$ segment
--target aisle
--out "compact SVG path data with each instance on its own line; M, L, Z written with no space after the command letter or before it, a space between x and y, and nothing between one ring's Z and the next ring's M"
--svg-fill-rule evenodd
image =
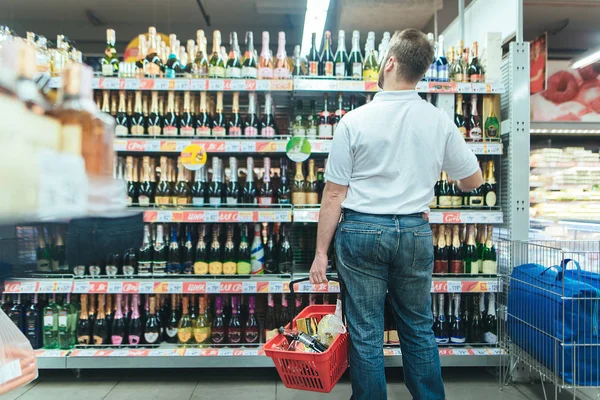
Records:
M42 371L39 380L30 385L5 396L0 396L0 400L83 400L108 400L163 399L180 400L221 399L278 400L349 399L351 394L349 381L346 377L336 387L330 396L290 390L286 389L279 381L275 371L267 369L243 370L220 369L211 371L204 369L186 370L122 370L116 371L106 370L82 371L82 375L78 380L71 371ZM503 391L498 391L497 378L482 369L465 369L446 369L444 376L449 400L519 400L543 398L534 393L530 397L523 394L513 387L508 387ZM402 383L400 368L388 371L388 394L390 399L410 399L408 392ZM527 389L537 389L538 385L527 385Z

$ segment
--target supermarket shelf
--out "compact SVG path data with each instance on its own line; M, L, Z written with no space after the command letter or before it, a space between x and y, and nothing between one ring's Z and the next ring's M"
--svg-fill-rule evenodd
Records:
M264 367L274 367L271 359L265 356L263 349L199 348L181 348L167 347L155 349L92 349L63 351L59 350L36 350L39 369L86 368L102 369L113 368L225 368L232 367L241 368ZM486 347L477 348L469 347L460 348L439 348L441 362L443 367L458 366L499 366L505 354L501 349ZM384 348L385 365L389 367L402 367L402 358L400 348Z
M266 140L262 139L252 139L226 138L212 139L206 138L202 139L182 138L159 138L147 139L131 136L130 138L124 137L117 137L114 141L114 150L120 152L167 152L179 153L187 146L191 144L198 144L204 147L206 153L285 153L287 144L290 137L281 137L277 139ZM475 155L503 155L503 145L499 142L482 143L467 143ZM322 139L309 139L312 154L325 154L330 152L332 140Z
M600 162L536 162L531 162L530 165L531 168L555 168L559 169L570 168L596 168L600 167Z
M70 293L113 294L117 293L134 294L248 294L275 293L290 293L290 277L266 276L245 276L233 275L228 278L223 276L199 276L179 275L166 278L142 278L138 277L130 279L117 278L109 279L105 278L89 279L72 278L68 279L40 278L15 278L7 279L4 283L4 293L15 294L54 293ZM459 276L434 276L432 282L431 293L473 293L498 292L502 289L497 277ZM296 283L293 290L297 293L339 293L339 284L333 280L326 283L314 285L308 282Z
M201 79L179 78L174 79L156 78L109 78L97 77L92 80L93 89L121 90L190 91L295 91L299 92L306 91L367 92L375 92L379 90L377 82L371 81L339 80L333 79L312 79L300 78L280 80L234 79ZM500 94L505 92L502 83L485 83L419 82L416 88L421 93L477 93ZM49 84L50 88L59 88L61 84L61 77L51 77Z
M429 216L429 222L436 224L469 223L467 224L478 223L496 224L503 223L503 215L502 211L474 210L470 210L462 211L458 210L446 211L432 210ZM319 208L305 209L295 209L293 211L293 221L297 222L314 223L318 222L319 214Z
M569 137L590 136L596 136L600 135L600 130L598 126L598 122L530 122L530 136L565 136Z
M283 223L292 221L292 213L291 208L276 208L254 209L250 208L246 209L241 208L221 209L183 210L179 209L167 210L162 210L139 208L144 214L144 222L153 223L170 223L174 222L187 223L240 223L263 222L279 222Z

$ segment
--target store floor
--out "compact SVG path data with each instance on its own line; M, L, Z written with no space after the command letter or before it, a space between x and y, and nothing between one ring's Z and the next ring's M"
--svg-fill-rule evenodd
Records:
M137 370L82 370L79 379L72 370L41 371L38 380L27 386L0 397L1 400L120 400L151 399L188 400L211 399L226 400L230 399L267 400L275 399L279 400L350 399L351 389L349 379L345 376L330 395L318 394L287 389L280 383L276 370L266 369L251 369ZM497 377L490 371L480 368L444 369L444 377L448 400L492 400L503 399L510 400L543 399L540 384L523 384L516 386L507 386L500 392ZM391 369L387 371L388 381L388 399L407 399L411 398L403 383L401 369Z

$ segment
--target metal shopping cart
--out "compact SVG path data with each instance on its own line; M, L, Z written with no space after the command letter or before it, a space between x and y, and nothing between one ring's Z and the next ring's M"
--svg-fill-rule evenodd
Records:
M549 397L543 384L549 382L553 384L555 400L563 389L569 390L575 399L580 391L600 388L600 241L530 241L526 242L502 242L504 258L498 265L502 281L502 291L500 301L500 342L509 357L503 374L506 384L518 365L524 363L541 378L545 399Z

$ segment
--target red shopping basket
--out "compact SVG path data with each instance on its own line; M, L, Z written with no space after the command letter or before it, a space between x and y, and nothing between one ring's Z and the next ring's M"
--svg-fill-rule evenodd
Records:
M347 332L339 335L324 353L309 353L279 350L274 348L285 344L288 340L281 334L277 335L262 346L267 356L271 357L284 384L287 388L329 393L344 373L348 366L348 356L349 336ZM307 307L295 317L292 323L294 328L296 327L296 320L300 318L315 318L320 321L325 314L334 314L336 305L313 305Z

